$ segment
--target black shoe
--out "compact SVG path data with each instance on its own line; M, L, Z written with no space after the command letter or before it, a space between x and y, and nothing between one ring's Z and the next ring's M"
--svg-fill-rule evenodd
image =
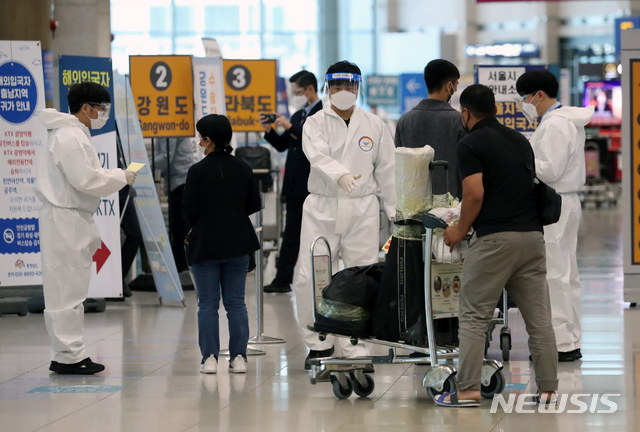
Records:
M364 366L363 371L365 373L374 373L375 371L373 364L368 364Z
M128 285L128 283L127 285L123 279L123 296L124 298L128 298L132 296L132 292Z
M275 280L270 284L265 286L264 285L263 291L266 293L285 293L290 292L292 291L289 283L285 283Z
M576 360L576 355L575 357L574 351L570 351L566 352L558 352L558 362L571 362Z
M572 351L566 352L558 352L558 362L570 362L582 358L582 356L580 350L581 349L577 349ZM529 361L533 361L532 356L531 354L529 357Z
M331 349L321 350L310 350L305 360L304 367L305 370L310 370L311 366L308 362L308 360L316 358L331 357L334 353L334 347L329 348Z
M105 369L104 365L92 362L88 356L87 358L77 363L71 364L58 363L56 373L61 374L84 375L91 375L102 371Z
M55 361L51 361L49 368L49 370L53 372L57 372L58 367L59 363Z

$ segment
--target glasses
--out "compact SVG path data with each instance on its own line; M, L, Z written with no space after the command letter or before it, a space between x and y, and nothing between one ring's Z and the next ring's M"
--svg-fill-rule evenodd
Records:
M96 109L99 111L106 111L110 110L111 106L111 103L106 102L98 103L90 102L86 102L86 104L90 105L90 106L95 108L98 107L100 107Z

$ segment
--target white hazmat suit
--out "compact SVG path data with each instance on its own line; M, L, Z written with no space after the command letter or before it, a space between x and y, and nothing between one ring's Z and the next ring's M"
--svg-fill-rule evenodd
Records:
M387 127L379 117L355 107L348 124L332 110L329 98L325 97L322 110L307 119L303 131L302 146L311 166L308 182L309 195L304 202L299 255L296 267L295 285L298 321L310 350L322 351L332 347L335 341L330 337L321 342L317 334L307 330L307 324L313 323L311 285L310 245L316 236L324 236L330 244L333 260L332 267L334 273L338 271L339 257L343 260L345 267L368 265L378 261L379 239L379 203L377 194L381 195L387 215L394 215L397 201L395 189L395 148L392 137ZM367 349L361 343L353 347L347 339L341 339L343 355L350 356L367 355ZM356 180L358 185L348 196L338 183L339 178L349 174L362 176ZM324 247L318 247L315 254L324 252Z
M42 203L39 214L39 223L45 309L44 314L46 327L51 341L52 360L63 364L74 364L88 357L83 339L84 302L86 298L91 277L92 257L102 243L93 215L98 208L101 196L107 196L119 190L127 184L125 172L120 169L103 169L91 141L89 129L73 115L61 113L53 109L44 109L39 119L48 130L48 144L40 159L37 178L34 191Z
M585 137L584 127L593 117L594 108L560 107L544 114L539 125L530 140L534 152L536 173L539 178L562 195L562 207L560 219L556 224L544 226L547 274L552 311L552 320L559 352L567 352L581 348L580 297L580 283L576 255L578 231L582 213L580 201L576 192L585 184L585 157L584 153Z

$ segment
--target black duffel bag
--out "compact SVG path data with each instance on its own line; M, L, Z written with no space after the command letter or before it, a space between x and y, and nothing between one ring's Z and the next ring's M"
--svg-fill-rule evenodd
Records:
M371 321L372 311L377 298L383 271L384 263L377 263L372 265L347 268L335 274L330 284L322 290L322 298L317 308L315 319L314 328L318 331L362 338L372 337L372 325Z

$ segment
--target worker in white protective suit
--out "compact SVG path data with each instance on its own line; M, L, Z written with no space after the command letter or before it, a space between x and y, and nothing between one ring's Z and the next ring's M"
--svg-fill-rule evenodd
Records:
M85 82L71 86L68 91L70 115L53 109L44 109L39 119L48 130L48 143L41 156L34 192L42 202L39 213L39 227L45 304L44 319L51 342L52 358L50 370L59 374L92 374L105 370L103 365L92 362L85 349L83 338L84 307L92 272L92 257L101 244L101 239L93 216L99 205L101 197L107 196L135 182L136 172L119 169L103 169L91 141L90 129L98 129L106 125L110 112L110 96L106 89L99 84Z
M342 61L331 66L326 73L326 95L323 101L323 109L307 119L303 129L302 148L311 165L308 183L309 195L304 202L299 256L295 273L295 291L299 323L310 351L305 361L305 369L310 369L308 359L329 356L334 352L334 337L320 341L317 334L308 330L307 325L313 323L311 283L310 245L316 236L324 236L329 242L333 260L332 269L337 272L340 257L346 267L369 265L378 262L379 240L379 201L376 194L381 195L387 215L395 215L396 196L395 187L395 149L391 133L380 118L357 107L356 101L361 82L361 71L354 63ZM368 356L368 348L361 343L355 346L351 345L348 339L340 338L343 356ZM365 371L373 371L369 364ZM325 252L320 246L316 252Z
M530 141L535 157L535 168L537 177L555 189L562 196L562 207L560 219L557 223L543 227L546 250L547 279L549 287L552 312L552 321L556 338L559 360L565 362L581 359L580 286L576 255L578 232L582 211L577 191L585 184L585 127L594 115L594 108L563 107L557 100L558 81L552 73L542 70L528 71L520 76L516 83L516 89L520 97L519 103L522 111L530 122L541 116L540 122Z

